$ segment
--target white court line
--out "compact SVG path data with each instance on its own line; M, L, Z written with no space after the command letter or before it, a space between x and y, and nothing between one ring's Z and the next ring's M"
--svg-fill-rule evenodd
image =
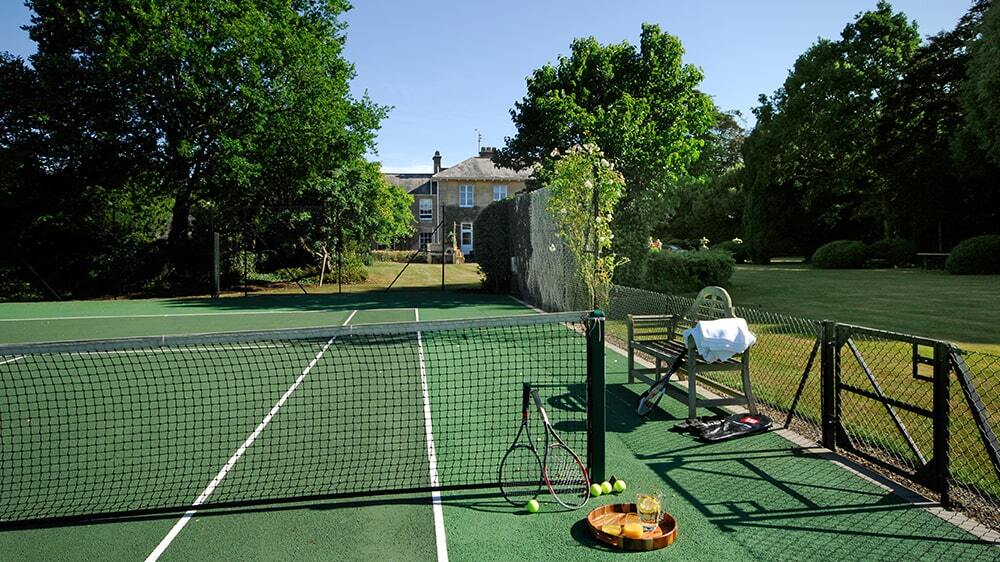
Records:
M246 451L255 441L291 395L298 387L336 338L334 337L329 340L277 402L240 447L236 451L194 502L191 507L196 507L204 503ZM162 554L196 512L196 509L189 509L171 529L150 555L146 558L146 562L155 562ZM347 325L357 312L355 309L342 325Z
M330 313L343 312L339 310L262 310L260 311L241 311L219 312L164 314L124 315L69 316L57 317L7 318L0 318L0 322L27 322L31 321L72 320L115 319L195 317L212 316L248 315L287 314ZM401 310L394 308L362 309L368 311ZM354 310L352 314L358 311Z
M23 354L22 356L17 356L11 359L4 361L0 362L0 365L2 365L15 362L19 360L24 358Z
M421 332L417 330L418 354L424 411L424 416L429 466L430 485L437 488L440 484L437 467L436 452L433 435L431 409ZM438 562L448 562L448 556L440 491L432 491L432 506L435 531L437 558ZM419 314L418 309L414 307L415 321L419 322Z

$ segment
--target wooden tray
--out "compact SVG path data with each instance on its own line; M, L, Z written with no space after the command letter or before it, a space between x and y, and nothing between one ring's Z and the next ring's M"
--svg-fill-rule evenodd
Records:
M591 511L587 518L591 532L596 539L615 547L626 550L641 551L648 551L663 548L673 543L677 536L677 525L675 520L671 515L664 513L661 518L658 527L650 531L645 532L640 538L629 538L622 536L611 535L602 531L601 526L609 524L622 524L631 521L638 521L635 503L620 503L602 506Z

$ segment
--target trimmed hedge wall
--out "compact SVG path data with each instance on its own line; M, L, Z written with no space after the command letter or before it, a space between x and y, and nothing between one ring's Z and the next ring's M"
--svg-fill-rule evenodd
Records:
M1000 274L1000 235L984 235L967 239L961 242L952 249L944 267L949 273L958 275L973 274Z
M397 262L404 263L409 261L414 254L414 250L372 250L370 254L372 261L381 262Z
M868 259L875 260L879 260L886 265L893 267L900 267L914 264L916 261L917 248L915 244L907 240L901 239L884 239L871 244L868 248Z
M512 252L509 228L509 218L514 202L513 198L494 202L482 209L475 221L474 230L476 234L475 243L475 255L480 271L484 276L483 289L504 294L509 291L512 273L510 269Z
M741 244L731 241L725 241L720 243L716 244L711 247L712 250L723 251L728 252L734 259L738 263L745 263L749 260L746 244Z
M708 250L692 252L650 252L646 265L644 284L644 289L671 294L697 291L709 285L725 286L733 273L735 262L732 256L726 251Z
M863 242L855 240L837 240L819 247L814 253L811 260L814 267L822 269L859 269L864 267L868 257L868 248Z

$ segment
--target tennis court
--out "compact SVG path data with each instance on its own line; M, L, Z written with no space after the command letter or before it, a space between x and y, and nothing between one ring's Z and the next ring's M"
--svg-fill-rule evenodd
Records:
M513 299L479 294L417 292L353 295L258 297L224 299L18 304L0 304L0 343L131 337L132 343L75 351L0 357L2 518L16 519L131 512L109 521L10 529L0 532L0 558L7 559L239 559L510 559L515 558L606 559L616 555L592 543L580 521L588 509L622 497L592 499L585 510L566 512L548 500L536 516L511 508L489 485L519 423L520 382L528 378L539 388L558 431L581 453L587 446L586 337L569 316L546 321ZM625 384L624 359L611 348L607 352L607 469L636 488L655 487L666 493L667 509L678 519L681 539L666 550L635 556L716 559L902 558L920 555L993 559L997 549L871 482L775 434L707 446L665 430L684 415L684 404L666 399L653 419L642 422L631 411L640 386ZM192 333L285 329L280 335L189 338ZM523 320L488 321L496 316L523 316ZM166 334L158 343L142 337Z

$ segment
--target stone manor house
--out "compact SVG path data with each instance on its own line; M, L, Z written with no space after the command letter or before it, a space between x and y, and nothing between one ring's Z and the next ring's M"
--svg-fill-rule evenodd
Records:
M532 175L530 170L517 171L496 166L492 161L495 148L483 146L478 156L470 157L451 167L443 167L440 151L433 154L433 173L384 173L386 180L403 188L415 198L412 208L415 224L414 237L402 248L415 249L440 244L443 238L448 244L448 234L455 231L456 241L463 254L474 259L475 247L474 221L480 210L491 202L505 198L525 189L525 181ZM444 224L437 228L443 219Z

